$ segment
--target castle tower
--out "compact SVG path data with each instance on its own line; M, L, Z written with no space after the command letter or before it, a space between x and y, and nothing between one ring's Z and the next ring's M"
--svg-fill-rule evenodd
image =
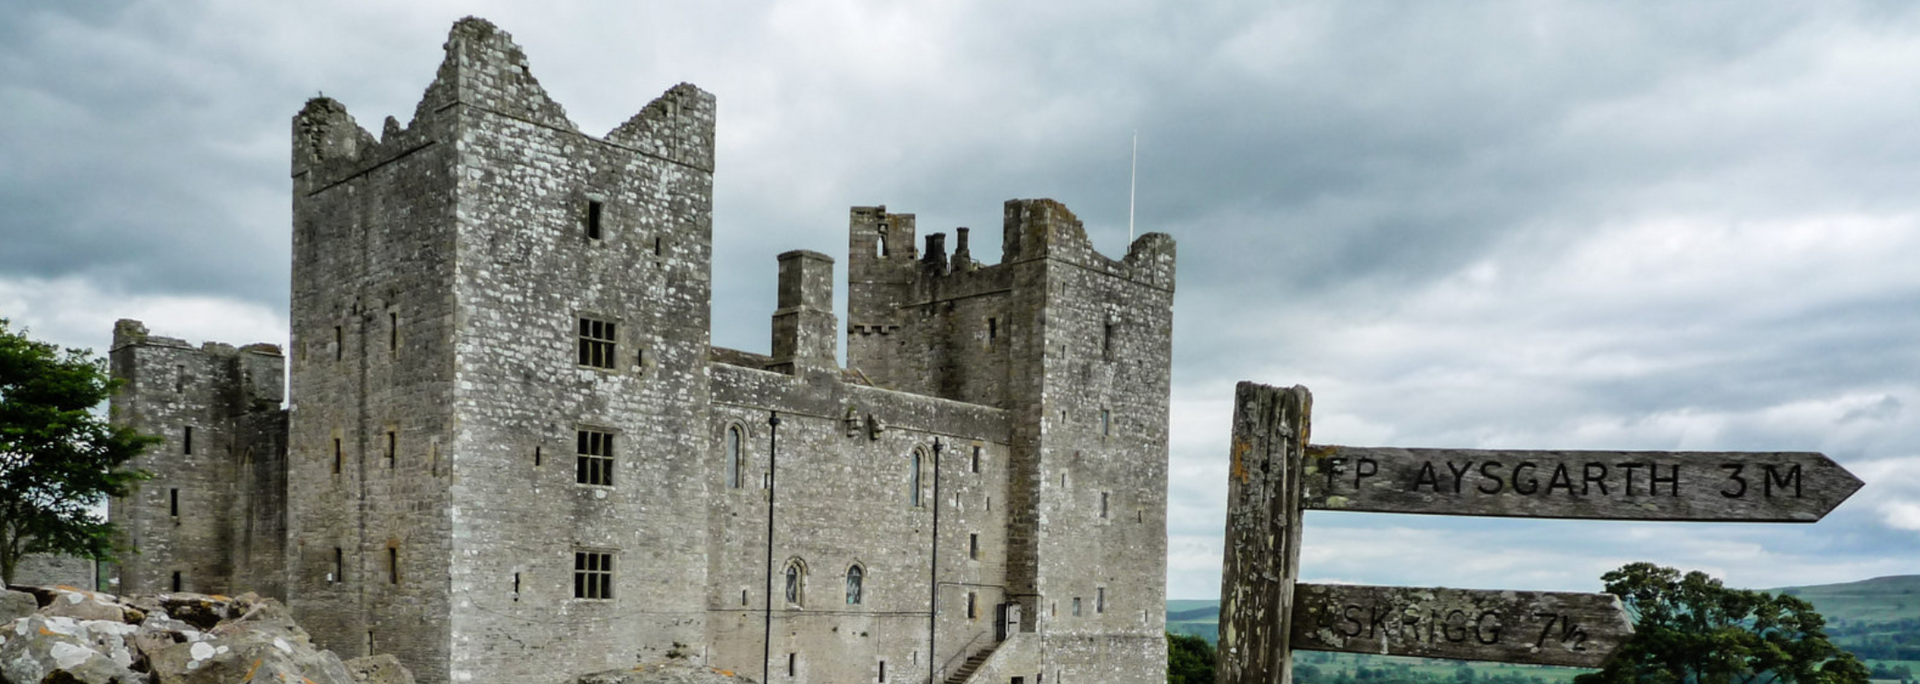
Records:
M706 567L704 526L706 425L714 99L691 85L676 86L603 138L581 133L530 75L524 55L505 32L471 17L453 27L438 75L405 128L390 117L376 140L332 100L314 99L293 119L294 254L290 450L289 589L294 613L322 644L345 654L395 652L422 682L537 681L559 673L622 667L705 640Z
M112 421L164 439L129 464L153 474L127 497L111 500L108 515L120 528L130 552L121 553L114 577L121 593L199 592L236 594L249 591L284 599L285 471L285 412L281 410L284 359L275 345L256 344L238 348L211 342L196 348L182 340L151 335L141 321L118 320L109 356L113 377L123 383L110 400Z
M877 207L855 207L850 222L848 365L885 388L998 407L1008 412L1009 442L1006 505L1006 596L1019 607L1020 631L1045 633L1046 652L1008 655L1003 670L1041 673L1068 681L1129 681L1165 670L1164 602L1166 486L1175 243L1165 234L1143 234L1119 261L1097 253L1074 214L1052 200L1018 200L1005 203L1001 263L974 264L963 232L950 259L941 240L930 235L924 256L894 241L913 234L913 217Z

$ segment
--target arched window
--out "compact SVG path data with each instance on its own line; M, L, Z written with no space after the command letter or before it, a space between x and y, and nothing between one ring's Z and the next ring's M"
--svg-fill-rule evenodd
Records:
M853 565L848 568L846 576L846 605L860 605L863 600L863 587L864 573L860 565Z
M791 606L802 606L804 602L804 586L806 571L804 561L796 558L789 561L782 573L784 580L784 596L787 603Z
M922 506L921 483L922 455L918 449L911 454L910 460L909 481L909 497L910 505L917 507Z
M743 437L740 426L734 425L727 429L725 448L727 465L727 482L729 488L738 488L742 487L743 455Z

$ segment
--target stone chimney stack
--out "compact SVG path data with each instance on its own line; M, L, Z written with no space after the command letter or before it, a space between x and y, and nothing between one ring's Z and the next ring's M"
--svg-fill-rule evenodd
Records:
M808 370L837 370L837 319L832 311L833 285L833 259L821 253L796 249L779 255L777 308L772 317L772 370L793 374Z

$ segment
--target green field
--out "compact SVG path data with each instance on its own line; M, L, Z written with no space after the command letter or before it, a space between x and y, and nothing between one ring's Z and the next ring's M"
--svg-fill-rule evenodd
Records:
M1811 603L1826 619L1834 642L1859 654L1869 664L1892 668L1904 665L1917 675L1920 670L1920 607L1920 576L1893 576L1840 584L1778 588L1765 591L1796 596ZM1452 675L1462 666L1460 662L1370 655L1300 652L1296 663L1315 666L1323 683L1343 674L1358 679L1358 670L1390 670L1417 674ZM1168 600L1167 605L1167 630L1172 633L1199 636L1214 644L1218 638L1218 600ZM1470 663L1474 678L1485 682L1490 677L1536 678L1547 684L1566 682L1587 670L1492 663Z

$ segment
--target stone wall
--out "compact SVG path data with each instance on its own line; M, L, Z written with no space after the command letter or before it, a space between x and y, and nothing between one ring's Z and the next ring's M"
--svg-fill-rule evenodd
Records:
M276 346L260 344L239 348L212 342L196 348L181 340L151 335L139 321L118 321L109 357L114 377L124 382L111 399L112 420L164 440L128 464L154 474L126 497L109 502L109 518L119 525L128 548L113 572L121 592L193 591L284 596L282 552L285 512L284 412L280 411L284 359Z
M457 385L452 398L451 578L452 680L532 681L561 668L593 672L687 652L706 642L707 544L699 532L707 523L707 447L713 97L689 85L672 88L603 139L580 134L528 75L524 58L503 32L469 20L456 26L447 59L458 65L457 120L457 257L450 289L456 305L451 362ZM582 430L611 438L611 483L581 482L578 452ZM607 554L613 563L611 597L577 596L576 554ZM601 363L581 359L582 319L613 326Z
M293 119L293 256L289 452L288 605L321 646L354 656L387 651L400 657L425 682L447 682L450 635L448 582L451 561L450 472L442 451L453 435L454 341L458 327L454 298L456 166L462 145L455 111L425 100L406 129L389 117L378 140L361 128L338 102L317 97ZM429 93L447 93L461 74L451 53Z

